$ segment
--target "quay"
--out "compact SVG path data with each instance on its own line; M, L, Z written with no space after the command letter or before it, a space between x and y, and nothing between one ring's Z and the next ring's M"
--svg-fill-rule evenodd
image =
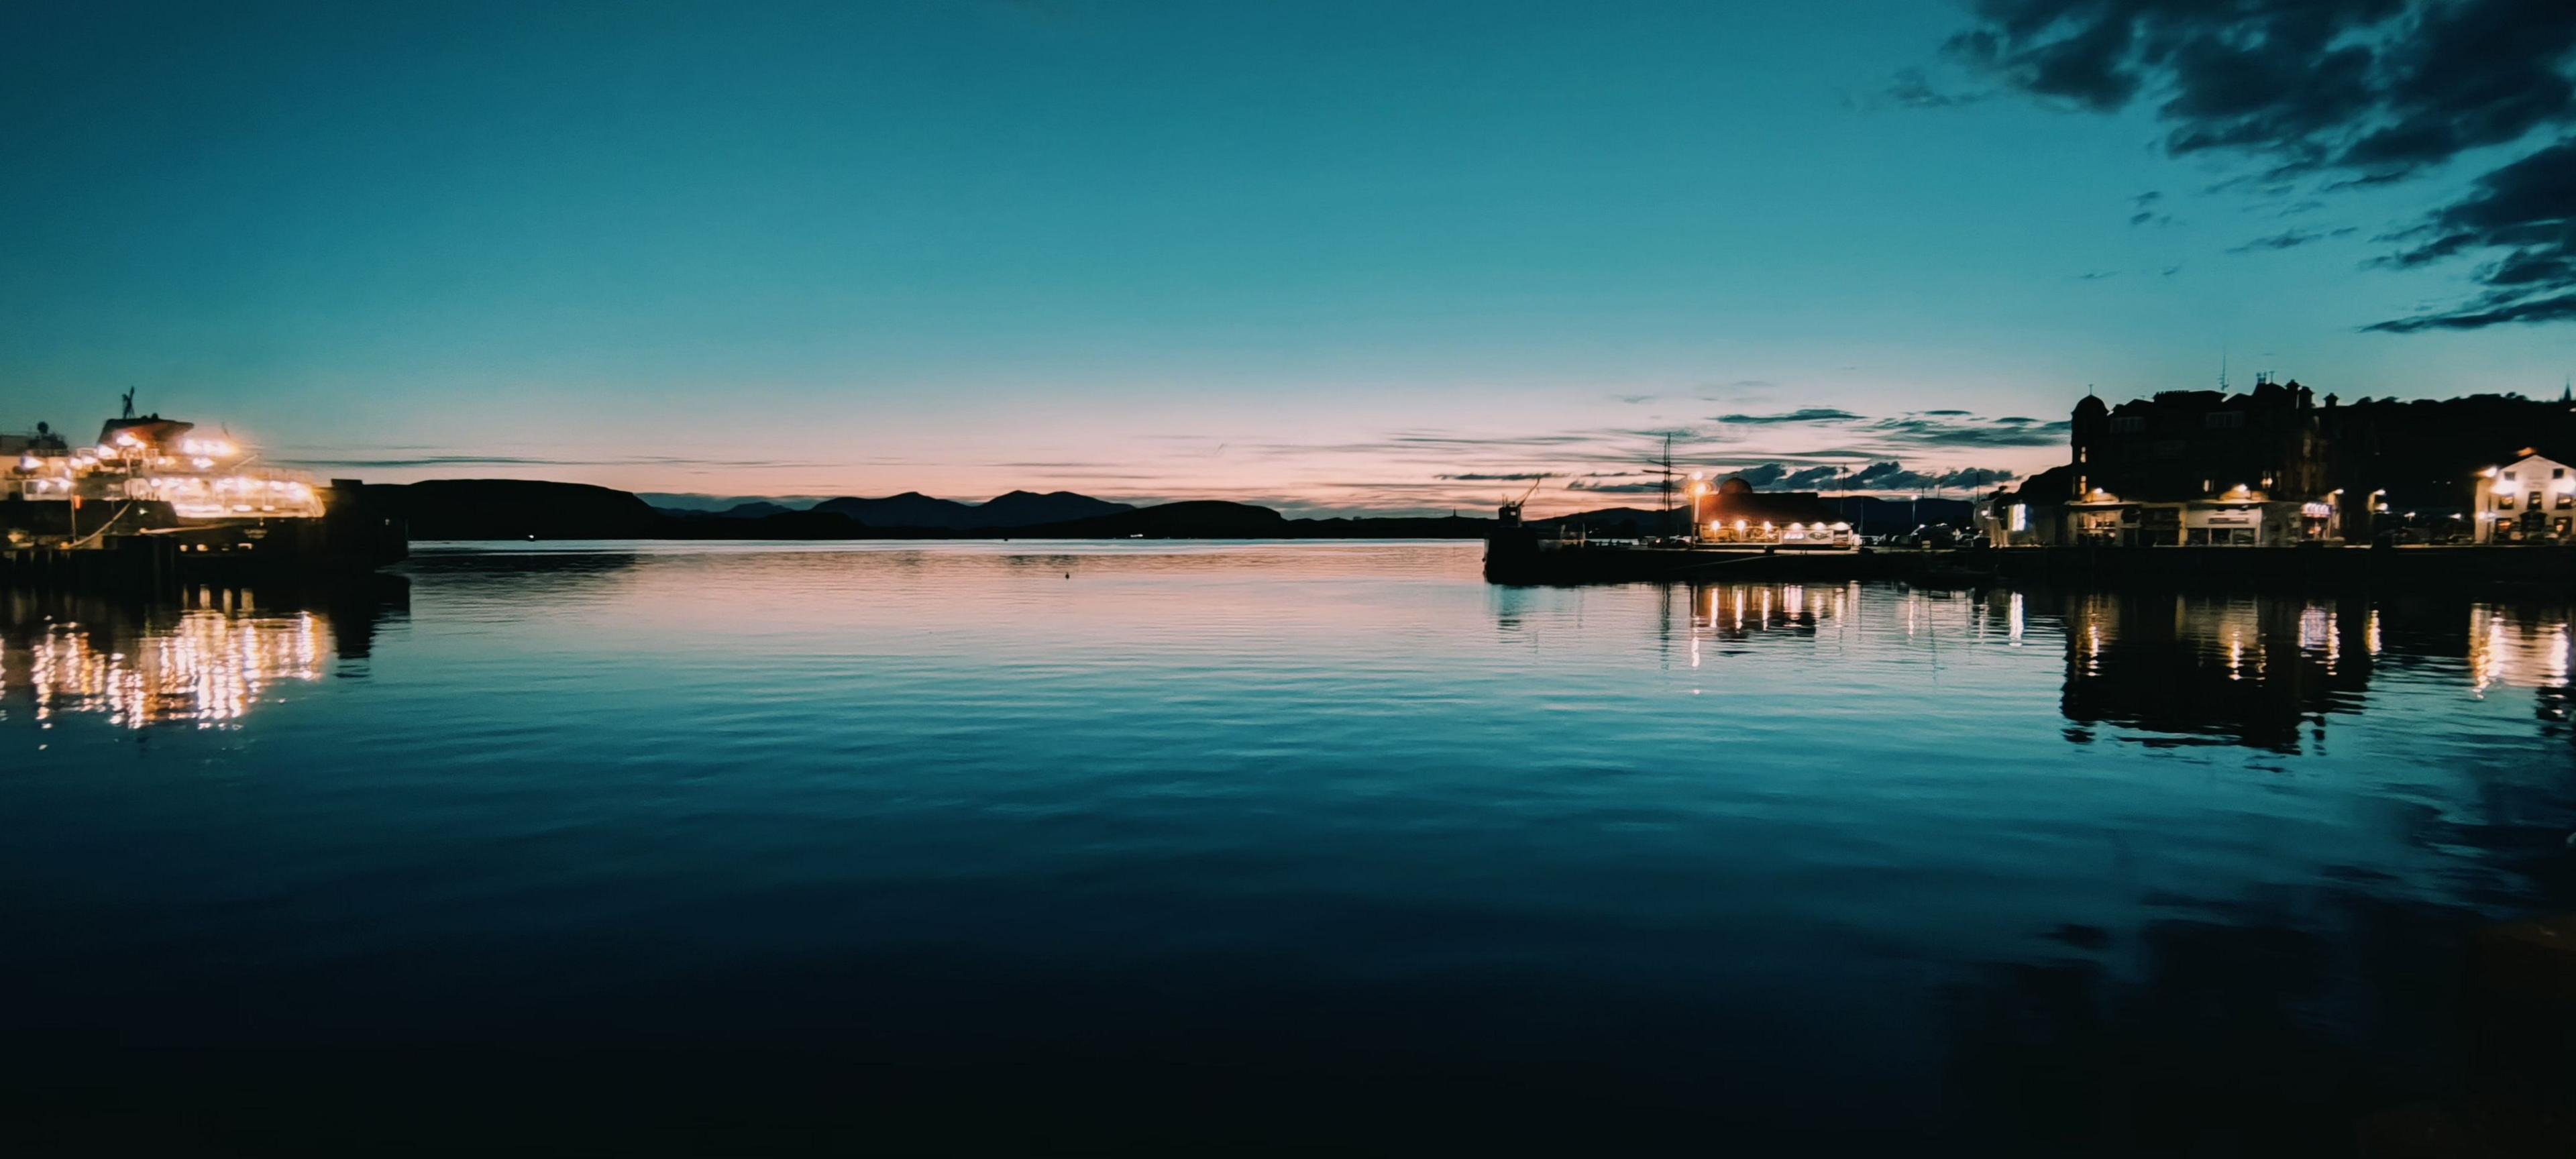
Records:
M1703 578L2021 580L2102 584L2136 580L2196 586L2422 589L2502 585L2576 598L2576 387L2552 401L2509 394L2426 400L2343 401L2265 373L2248 393L2179 389L2113 405L2089 392L2072 407L2065 461L1992 491L1923 520L1900 514L1896 536L1868 537L1860 524L1889 521L1868 496L1830 501L1816 491L1758 491L1743 474L1710 483L1696 473L1678 494L1667 443L1661 512L1598 510L1525 523L1522 508L1538 486L1502 506L1488 545L1484 574L1494 583L1574 583Z
M129 533L101 535L84 541L49 537L0 545L0 584L18 588L152 593L194 584L327 576L374 570L408 557L408 540L400 520L372 508L355 481L337 480L323 492L325 513L317 518L247 523L179 525L140 509L127 515L143 527ZM11 504L0 502L0 522L6 522Z
M1652 543L1553 541L1498 533L1487 541L1484 575L1489 582L1511 585L1541 585L1655 581L1825 581L1878 578L1920 578L1949 569L1957 552L1855 549L1751 549Z
M1508 586L1636 582L1827 581L1885 579L1952 585L1985 581L2116 583L2132 581L2270 589L2421 589L2502 585L2576 598L2576 548L2549 546L2434 546L2150 547L2082 546L1934 549L1846 548L1746 550L1703 545L1545 540L1507 527L1488 539L1484 570L1487 581Z

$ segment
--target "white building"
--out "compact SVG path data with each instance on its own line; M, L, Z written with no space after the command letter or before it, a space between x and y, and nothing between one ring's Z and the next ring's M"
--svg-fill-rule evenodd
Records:
M2475 541L2481 544L2576 544L2576 470L2527 449L2523 457L2508 465L2486 469L2476 490Z

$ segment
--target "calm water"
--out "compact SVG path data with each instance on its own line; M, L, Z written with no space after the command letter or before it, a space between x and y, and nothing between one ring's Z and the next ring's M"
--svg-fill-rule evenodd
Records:
M1810 1147L1906 1137L2055 1154L2125 1140L2215 1154L2350 1137L2355 1117L2457 1092L2470 1073L2460 946L2481 925L2576 908L2568 604L1906 589L1897 585L1502 589L1479 581L1477 544L434 547L367 591L199 593L184 610L0 596L1 982L18 1095L92 1128L142 1118L215 1137L291 1123L398 1138L488 1112L543 1138L716 1140L726 1148L832 1131L960 1149L1280 1139L1397 1147L1575 1136L1723 1145L1776 1134Z

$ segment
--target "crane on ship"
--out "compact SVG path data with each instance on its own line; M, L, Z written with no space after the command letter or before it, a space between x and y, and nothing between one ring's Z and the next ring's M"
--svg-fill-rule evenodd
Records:
M1529 486L1518 499L1506 499L1500 506L1498 512L1500 525L1507 527L1515 527L1521 524L1523 511L1527 502L1533 495L1542 482L1550 476L1546 473L1540 473L1533 476Z

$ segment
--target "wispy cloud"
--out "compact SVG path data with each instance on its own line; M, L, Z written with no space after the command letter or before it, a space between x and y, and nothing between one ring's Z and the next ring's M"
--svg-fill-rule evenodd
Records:
M1986 99L1992 94L1985 91L1945 89L1936 86L1922 67L1900 69L1880 95L1880 101L1903 108L1920 109L1950 108L1973 104Z
M2237 254L2285 250L2325 240L2347 236L2357 232L2357 227L2347 226L2328 230L2294 229L2256 238L2231 248L2227 252Z
M1766 413L1733 413L1716 416L1715 421L1723 423L1749 425L1764 425L1798 423L1825 423L1857 420L1863 417L1847 410L1827 407L1808 407L1791 411Z

